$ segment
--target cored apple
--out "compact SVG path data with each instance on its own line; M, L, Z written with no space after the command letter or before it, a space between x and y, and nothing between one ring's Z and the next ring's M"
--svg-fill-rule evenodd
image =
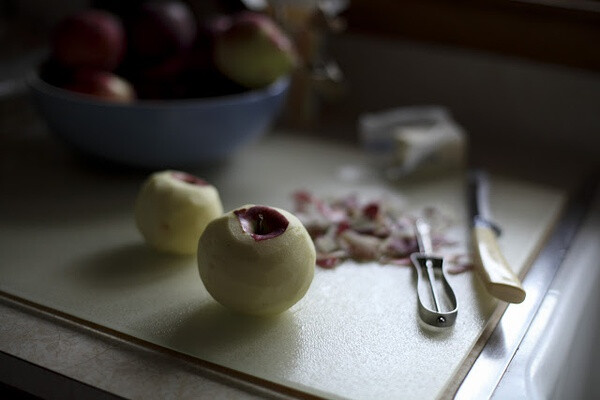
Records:
M291 72L297 64L297 56L292 42L279 26L266 15L252 12L242 12L232 18L229 27L217 35L214 46L214 63L222 73L243 86L250 88L259 88L269 85L279 78Z
M75 92L92 96L101 99L113 102L128 103L136 99L136 93L131 83L119 76L110 72L98 70L85 70L76 71L68 81L63 86L62 88Z
M60 64L69 68L85 68L100 69L111 71L115 69L123 59L126 49L126 35L122 24L119 18L109 12L93 9L87 9L70 16L61 21L55 29L52 46L52 56Z
M255 205L246 205L227 213L209 223L199 240L197 257L200 276L205 287L212 297L224 306L240 313L252 315L273 315L283 312L299 301L306 293L313 279L316 257L314 245L308 233L298 218L289 212L275 207Z
M204 180L185 172L169 170L154 173L144 183L137 198L135 205L135 220L137 227L149 245L160 251L176 254L187 255L195 254L199 238L210 221L218 217L224 212L217 189Z

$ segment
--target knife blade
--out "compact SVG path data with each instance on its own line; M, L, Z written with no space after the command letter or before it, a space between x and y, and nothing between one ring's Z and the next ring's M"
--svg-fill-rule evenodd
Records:
M527 295L519 279L512 270L506 259L502 253L497 239L501 232L499 226L493 222L489 204L489 180L487 175L483 170L470 171L468 182L470 216L471 220L471 234L473 242L475 258L475 266L486 289L491 295L501 300L511 303L522 303Z

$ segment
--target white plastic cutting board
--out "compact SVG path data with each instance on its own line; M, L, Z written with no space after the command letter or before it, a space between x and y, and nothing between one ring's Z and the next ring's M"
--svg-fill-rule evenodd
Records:
M132 205L143 175L108 173L43 164L45 160L26 166L21 176L37 176L37 187L21 177L4 176L0 232L0 290L107 328L263 379L328 398L426 399L442 396L453 377L481 335L498 303L487 295L472 272L450 277L460 305L455 327L435 332L421 326L417 316L414 270L406 267L346 263L333 270L318 269L308 294L288 312L271 319L244 318L233 314L213 302L201 284L194 258L162 256L145 247L132 222ZM291 208L290 192L305 188L324 195L354 192L367 196L400 196L409 208L418 209L426 205L437 205L456 217L455 237L465 245L466 229L463 182L457 177L446 177L410 185L385 186L365 170L361 154L357 150L306 139L274 136L243 152L231 162L201 173L219 187L226 210L249 202ZM558 216L566 196L555 190L493 177L492 208L505 231L500 243L510 264L522 275Z

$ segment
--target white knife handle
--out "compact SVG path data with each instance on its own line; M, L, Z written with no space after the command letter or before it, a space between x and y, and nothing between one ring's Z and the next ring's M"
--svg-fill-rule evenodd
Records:
M500 250L496 239L496 235L490 227L478 225L473 228L473 234L476 250L476 266L479 271L484 284L489 293L499 299L511 303L520 303L524 301L526 294L518 277L514 274Z

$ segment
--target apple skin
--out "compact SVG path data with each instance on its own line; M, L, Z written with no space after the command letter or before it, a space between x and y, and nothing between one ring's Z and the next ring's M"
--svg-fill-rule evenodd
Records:
M76 71L67 82L62 87L67 90L95 97L96 98L118 103L132 103L136 98L136 93L131 83L119 76L110 72L98 70L85 70Z
M192 255L196 253L198 241L206 226L215 218L219 217L224 212L217 189L201 179L181 171L166 170L154 173L147 178L138 195L135 205L134 213L136 226L148 244L157 250L163 252L182 255Z
M273 207L246 205L227 213L209 223L199 240L197 257L200 276L206 289L215 300L227 308L243 314L261 316L275 315L285 311L304 297L313 279L316 259L316 253L312 240L303 225L297 217L287 211ZM255 207L272 210L280 216L267 222L272 225L270 234L257 235L247 231L247 224L240 220L239 214ZM281 229L281 220L287 221L285 228Z
M186 97L197 98L228 95L247 91L247 88L233 81L221 73L214 64L212 56L216 37L227 29L231 23L231 18L227 15L218 14L204 19L199 25L198 35L195 43L190 53L189 63L182 75L187 90Z
M231 17L227 15L217 15L204 19L199 25L198 34L195 42L190 54L190 60L189 67L195 73L200 74L209 69L215 69L212 55L214 51L214 44L217 37L225 32L231 25Z
M91 68L112 71L120 64L124 57L126 49L126 34L121 20L109 12L93 9L87 9L67 17L58 24L54 32L52 44L52 56L59 64L69 68Z
M129 34L131 51L141 64L154 65L188 50L193 46L197 33L197 25L195 17L187 4L181 1L149 1L141 5L137 14L132 20Z
M291 41L273 20L265 15L252 12L243 12L232 17L230 26L216 36L214 46L214 62L218 69L225 75L236 82L248 88L259 88L267 86L281 77L291 73L297 64L297 56Z
M169 58L155 65L143 67L137 67L136 71L131 74L134 80L134 85L140 98L147 99L166 99L185 98L188 90L187 83L184 78L184 71L186 70L189 58L187 54L181 54Z

